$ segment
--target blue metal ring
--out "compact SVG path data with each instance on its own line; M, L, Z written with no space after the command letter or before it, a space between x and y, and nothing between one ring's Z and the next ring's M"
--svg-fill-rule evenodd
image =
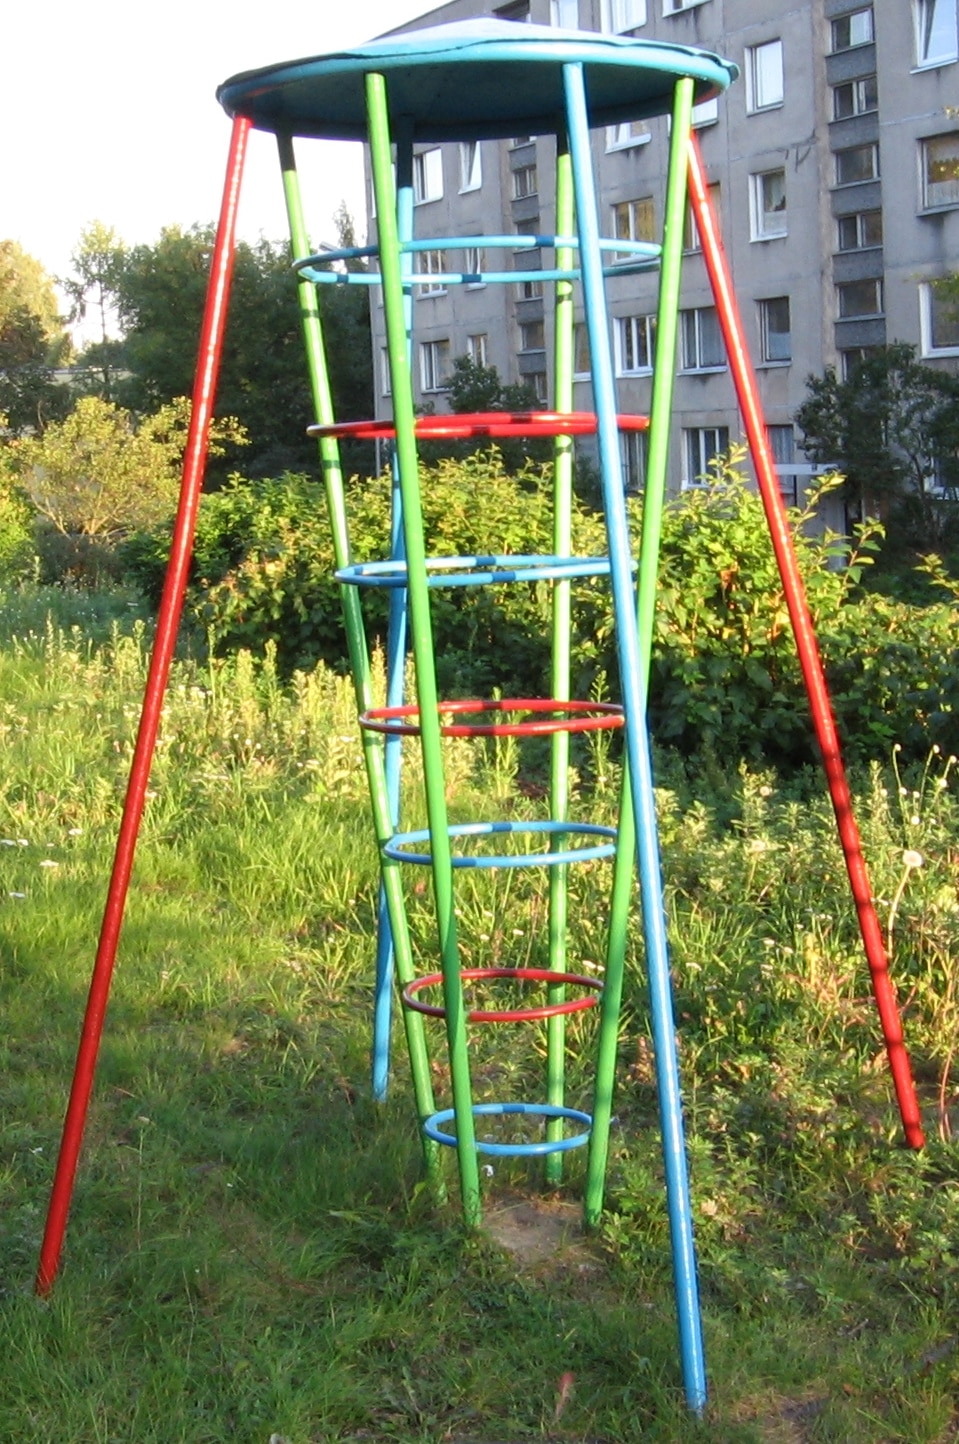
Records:
M493 584L606 576L609 572L609 559L527 554L503 554L459 557L431 557L426 560L427 583L430 587L485 586ZM401 558L349 564L334 573L336 580L350 585L395 588L407 585L407 564ZM458 572L452 568L470 568Z
M561 1118L584 1124L587 1131L560 1140L520 1144L503 1144L475 1139L475 1148L478 1153L496 1156L537 1156L574 1149L588 1142L592 1121L592 1116L582 1111L549 1104L516 1103L484 1103L472 1105L471 1111L474 1117L513 1114L535 1115L550 1119ZM425 1135L438 1143L455 1147L458 1143L457 1136L441 1131L439 1125L455 1119L455 1109L445 1109L433 1114L422 1124Z
M527 822L484 822L450 825L447 830L448 838L528 833L552 835L565 834L602 837L610 841L591 846L525 854L497 855L482 857L453 854L450 861L453 868L519 868L537 866L553 866L609 857L615 852L617 829L603 825L552 820ZM431 836L429 828L396 834L383 847L384 855L394 861L409 863L432 864L433 858L430 852L411 852L404 849L412 845L429 841Z

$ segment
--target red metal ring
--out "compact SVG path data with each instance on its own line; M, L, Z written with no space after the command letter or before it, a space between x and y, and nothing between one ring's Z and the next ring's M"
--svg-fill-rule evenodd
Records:
M567 718L544 718L531 721L508 723L440 723L440 735L456 737L545 735L621 728L625 719L620 704L587 701L534 698L508 698L504 699L458 699L439 703L439 716L491 712L573 713ZM366 730L393 735L419 735L421 728L419 722L403 722L404 718L420 717L417 703L402 706L367 709L359 718L359 725Z
M596 414L587 412L488 412L416 416L413 431L417 439L471 439L487 437L545 436L594 434L598 428ZM311 426L306 429L311 436L366 440L395 438L395 426L391 417ZM617 426L622 431L646 431L649 425L649 418L641 415L617 415Z
M569 984L592 990L591 994L581 998L524 1009L506 1010L472 1010L467 1015L467 1021L475 1023L534 1021L549 1017L574 1013L595 1006L603 984L601 979L546 969L505 967L501 968L472 968L459 971L461 980L507 978L546 982L559 985ZM431 1017L444 1018L447 1011L441 1006L422 1002L415 996L423 989L443 983L443 973L434 973L415 980L405 986L402 992L403 1001L409 1008Z

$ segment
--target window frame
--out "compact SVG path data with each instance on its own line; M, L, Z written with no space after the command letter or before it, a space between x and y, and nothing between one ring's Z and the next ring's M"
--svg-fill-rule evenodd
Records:
M931 136L921 137L919 143L920 183L920 199L922 211L937 211L959 207L959 131L950 131ZM939 141L952 142L953 156L956 173L944 181L930 181L929 174L931 156L929 148ZM930 185L944 185L953 189L953 195L944 200L930 197Z
M726 370L728 364L716 306L684 308L680 311L681 371L685 373L720 372ZM715 361L702 359L707 351L706 342L712 339L704 334L704 318L711 315L710 329L715 325L715 339L718 343L718 353L722 358Z
M443 158L441 147L432 147L413 155L413 198L415 206L432 203L443 198L444 190ZM435 191L430 187L438 181L439 188Z
M412 277L417 299L447 294L447 284L435 279L448 273L447 253L444 249L414 251L415 270Z
M880 178L879 153L878 142L870 141L853 146L842 148L833 152L835 164L835 188L841 188L854 185L867 184ZM872 172L868 175L858 176L851 179L843 179L840 174L841 158L857 152L867 152L871 152L873 161Z
M518 322L520 339L518 350L521 354L545 353L546 347L545 322L543 318L535 318ZM532 338L537 344L528 344ZM531 339L530 331L534 333Z
M772 109L783 107L785 98L785 76L784 49L782 39L778 37L745 48L746 111L748 115L763 113ZM763 99L761 93L763 88L759 60L760 52L772 51L778 47L778 96L774 99Z
M686 490L709 487L708 468L711 460L729 449L729 426L716 425L682 428L682 454L683 474L681 480L681 489ZM698 455L693 455L693 447ZM710 437L714 444L710 445Z
M489 332L467 334L466 341L467 345L466 354L474 365L488 368L489 364L488 358L489 352Z
M696 254L702 252L702 245L694 211L688 200L684 218L683 241L683 254ZM721 181L708 183L707 190L711 204L711 208L718 221L721 219Z
M869 75L832 85L833 112L832 121L839 121L878 111L878 75L874 72ZM840 114L838 110L838 98L841 92L850 91L852 95L852 108ZM864 89L869 81L873 82L873 93L871 101Z
M645 26L648 18L647 7L647 0L601 0L601 32L609 34L623 34ZM630 17L627 23L618 23L624 13ZM642 18L632 18L634 14Z
M935 286L929 281L919 282L920 332L922 358L935 359L950 357L959 357L959 319L955 319L956 331L956 340L954 344L935 345L935 327L936 321L934 301L936 294Z
M788 235L788 199L785 167L777 167L771 170L750 173L750 242L759 242L780 239ZM782 176L783 205L778 209L768 210L765 203L764 184L768 178ZM782 217L780 222L773 221L767 224L766 217L778 217Z
M591 363L591 356L588 331L585 321L578 321L574 323L573 346L573 356L572 360L574 381L579 380L589 380L592 374L590 363L584 370L579 363L584 359Z
M652 139L652 134L648 120L623 122L617 125L606 125L605 130L605 149L607 153L635 148L650 143ZM643 131L633 134L632 126L640 126L644 127ZM621 134L625 129L627 133L625 137Z
M421 389L424 394L440 393L449 389L450 375L450 338L436 338L419 342L420 375ZM436 364L439 358L444 365ZM438 348L446 348L441 353Z
M840 53L866 45L874 43L875 35L874 14L873 5L868 5L849 12L845 15L834 17L831 22L831 54ZM853 27L852 22L859 16L869 16L868 33L867 38L853 39L852 34ZM843 44L837 43L837 28L847 22L850 26L850 38L848 42Z
M662 0L662 12L664 17L683 12L702 4L706 3L706 0Z
M959 61L959 17L955 0L912 0L912 7L916 61L914 69L921 70L934 68ZM929 48L934 35L933 25L924 25L924 16L931 15L934 24L937 6L942 6L941 15L951 6L951 42L944 48L931 53Z
M463 253L463 270L464 276L472 275L480 278L475 280L464 281L465 290L476 290L485 288L487 282L481 278L486 265L486 254L484 249L480 247L465 247ZM470 263L475 259L475 265Z
M882 316L884 301L882 277L869 277L836 283L836 320L864 319ZM874 288L873 292L876 305L869 309L844 310L844 296L851 294L856 287L868 287Z
M551 27L565 29L579 29L579 0L550 0L550 16L549 23ZM563 9L567 10L572 9L575 14L575 22L571 25L561 17Z
M534 161L532 164L517 167L511 170L511 200L516 201L523 200L538 195L538 182L537 165ZM521 185L520 177L526 178ZM529 177L532 177L532 185L529 184Z
M458 194L464 194L481 189L482 185L482 143L478 140L459 141L459 171L460 181Z
M648 430L641 431L624 431L620 433L620 457L624 490L628 494L642 494L645 489L648 460Z
M655 197L650 194L623 201L611 203L613 239L634 242L656 243L656 224ZM613 263L635 260L634 254L612 252ZM641 216L646 213L648 207L648 234L641 233L644 229L641 223ZM624 218L628 221L625 232L620 229L620 221Z
M837 226L837 253L846 254L865 249L877 249L883 245L882 224L882 208L871 208L860 212L853 212L848 215L836 218ZM864 218L876 216L879 218L879 240L865 240ZM850 221L855 223L856 233L856 245L842 245L842 227Z
M786 295L762 299L758 300L759 314L761 354L764 366L785 366L791 364L793 358L790 297ZM785 330L773 330L770 323L773 318L771 308L782 304L785 303L785 311L787 326ZM781 355L773 354L775 347L772 341L773 335L786 337L787 354Z
M633 313L629 315L615 318L615 351L616 373L619 377L652 375L655 352L656 322L656 313ZM636 357L644 350L648 359L644 364L627 365L626 355L630 348Z

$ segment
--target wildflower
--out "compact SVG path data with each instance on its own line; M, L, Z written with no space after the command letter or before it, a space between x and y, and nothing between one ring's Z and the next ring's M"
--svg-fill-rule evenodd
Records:
M9 892L8 895L11 898L21 900L26 898L26 894L22 892Z
M902 859L903 865L908 869L915 869L921 867L924 861L923 855L919 851L912 849L907 849L903 851Z
M60 865L58 862L52 859L44 859L39 862L39 866L45 868L56 868Z
M68 829L68 836L78 836L82 835L83 829L79 827L76 827Z
M910 819L910 824L917 827L920 823L921 818L917 815L912 815Z

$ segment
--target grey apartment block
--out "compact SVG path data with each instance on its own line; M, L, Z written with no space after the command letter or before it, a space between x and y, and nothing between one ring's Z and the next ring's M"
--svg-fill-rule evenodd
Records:
M481 16L626 33L714 50L740 65L740 78L720 100L699 108L694 120L715 201L776 458L788 492L796 483L789 463L804 463L792 418L806 395L805 378L833 365L841 373L873 346L897 340L913 343L928 364L959 370L959 325L930 283L959 269L959 0L672 0L518 0L501 6L480 0L452 0L401 28L412 29ZM547 403L550 314L536 282L445 287L438 255L422 261L426 274L414 305L414 370L420 402L445 410L444 382L454 357L467 353L497 368L504 380L527 380ZM458 144L425 149L416 161L416 237L553 232L555 143L551 137L517 137L510 141L483 141L475 154ZM684 267L670 486L695 485L712 453L741 436L741 424L716 325L704 262L690 233ZM638 235L661 228L667 139L665 119L595 133L594 153L605 235ZM641 412L649 407L651 322L656 303L656 277L631 275L610 279L609 294L621 410ZM486 251L447 254L447 269L508 270L539 265L540 252ZM629 481L637 484L643 461L633 439L626 460ZM384 347L382 308L374 304L373 327L377 361ZM576 380L576 407L591 405L589 377ZM389 396L378 397L379 414L389 414Z

